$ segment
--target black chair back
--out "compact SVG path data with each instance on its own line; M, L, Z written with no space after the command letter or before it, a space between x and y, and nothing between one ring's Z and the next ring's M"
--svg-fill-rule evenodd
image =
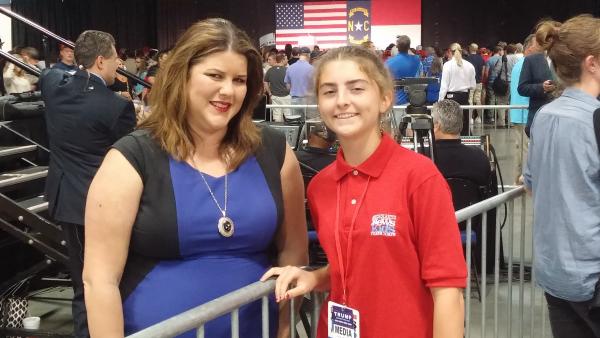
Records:
M485 188L478 185L470 180L459 178L446 178L452 193L453 201L455 210L459 210L481 201L484 199L484 192Z

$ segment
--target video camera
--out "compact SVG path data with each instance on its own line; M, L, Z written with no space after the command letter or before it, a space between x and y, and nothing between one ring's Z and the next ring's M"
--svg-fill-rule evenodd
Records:
M403 90L408 94L409 104L406 110L406 114L430 114L426 107L427 100L427 94L426 90L428 85L438 83L438 78L403 78L395 81L394 84L397 90Z
M427 94L426 90L428 85L435 84L439 81L437 78L405 78L395 81L395 87L399 90L403 90L408 94L409 104L406 109L406 114L400 121L399 126L399 132L397 135L397 142L402 144L402 137L410 136L410 138L413 144L411 148L416 152L420 153L434 160L434 148L435 138L433 132L433 122L426 105L427 101ZM409 136L408 130L409 128L411 131Z

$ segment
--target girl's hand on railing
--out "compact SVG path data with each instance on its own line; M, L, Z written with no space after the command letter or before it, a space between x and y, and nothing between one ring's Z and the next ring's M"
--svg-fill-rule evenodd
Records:
M284 267L275 267L270 269L259 279L263 282L274 276L278 276L276 282L275 294L277 302L300 296L312 291L319 283L318 278L314 272L310 272L294 266L288 266Z

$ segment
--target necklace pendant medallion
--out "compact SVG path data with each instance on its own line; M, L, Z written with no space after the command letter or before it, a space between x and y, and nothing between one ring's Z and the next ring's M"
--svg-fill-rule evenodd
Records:
M227 238L233 236L234 232L234 223L231 218L227 217L228 216L224 216L219 219L218 224L218 230L220 235Z

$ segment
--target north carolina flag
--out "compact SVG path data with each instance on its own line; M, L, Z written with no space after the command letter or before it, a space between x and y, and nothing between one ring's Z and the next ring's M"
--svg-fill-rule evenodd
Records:
M322 2L286 3L275 3L276 31L276 48L283 49L288 42L293 46L309 46L318 45L323 49L332 48L347 45L349 37L348 26L352 27L351 18L348 13L350 8L354 8L353 1L326 1ZM368 26L370 30L370 38L378 49L383 49L391 43L395 43L396 35L407 35L411 38L413 47L421 43L421 0L371 0L370 5L370 21ZM359 1L364 4L369 1Z

